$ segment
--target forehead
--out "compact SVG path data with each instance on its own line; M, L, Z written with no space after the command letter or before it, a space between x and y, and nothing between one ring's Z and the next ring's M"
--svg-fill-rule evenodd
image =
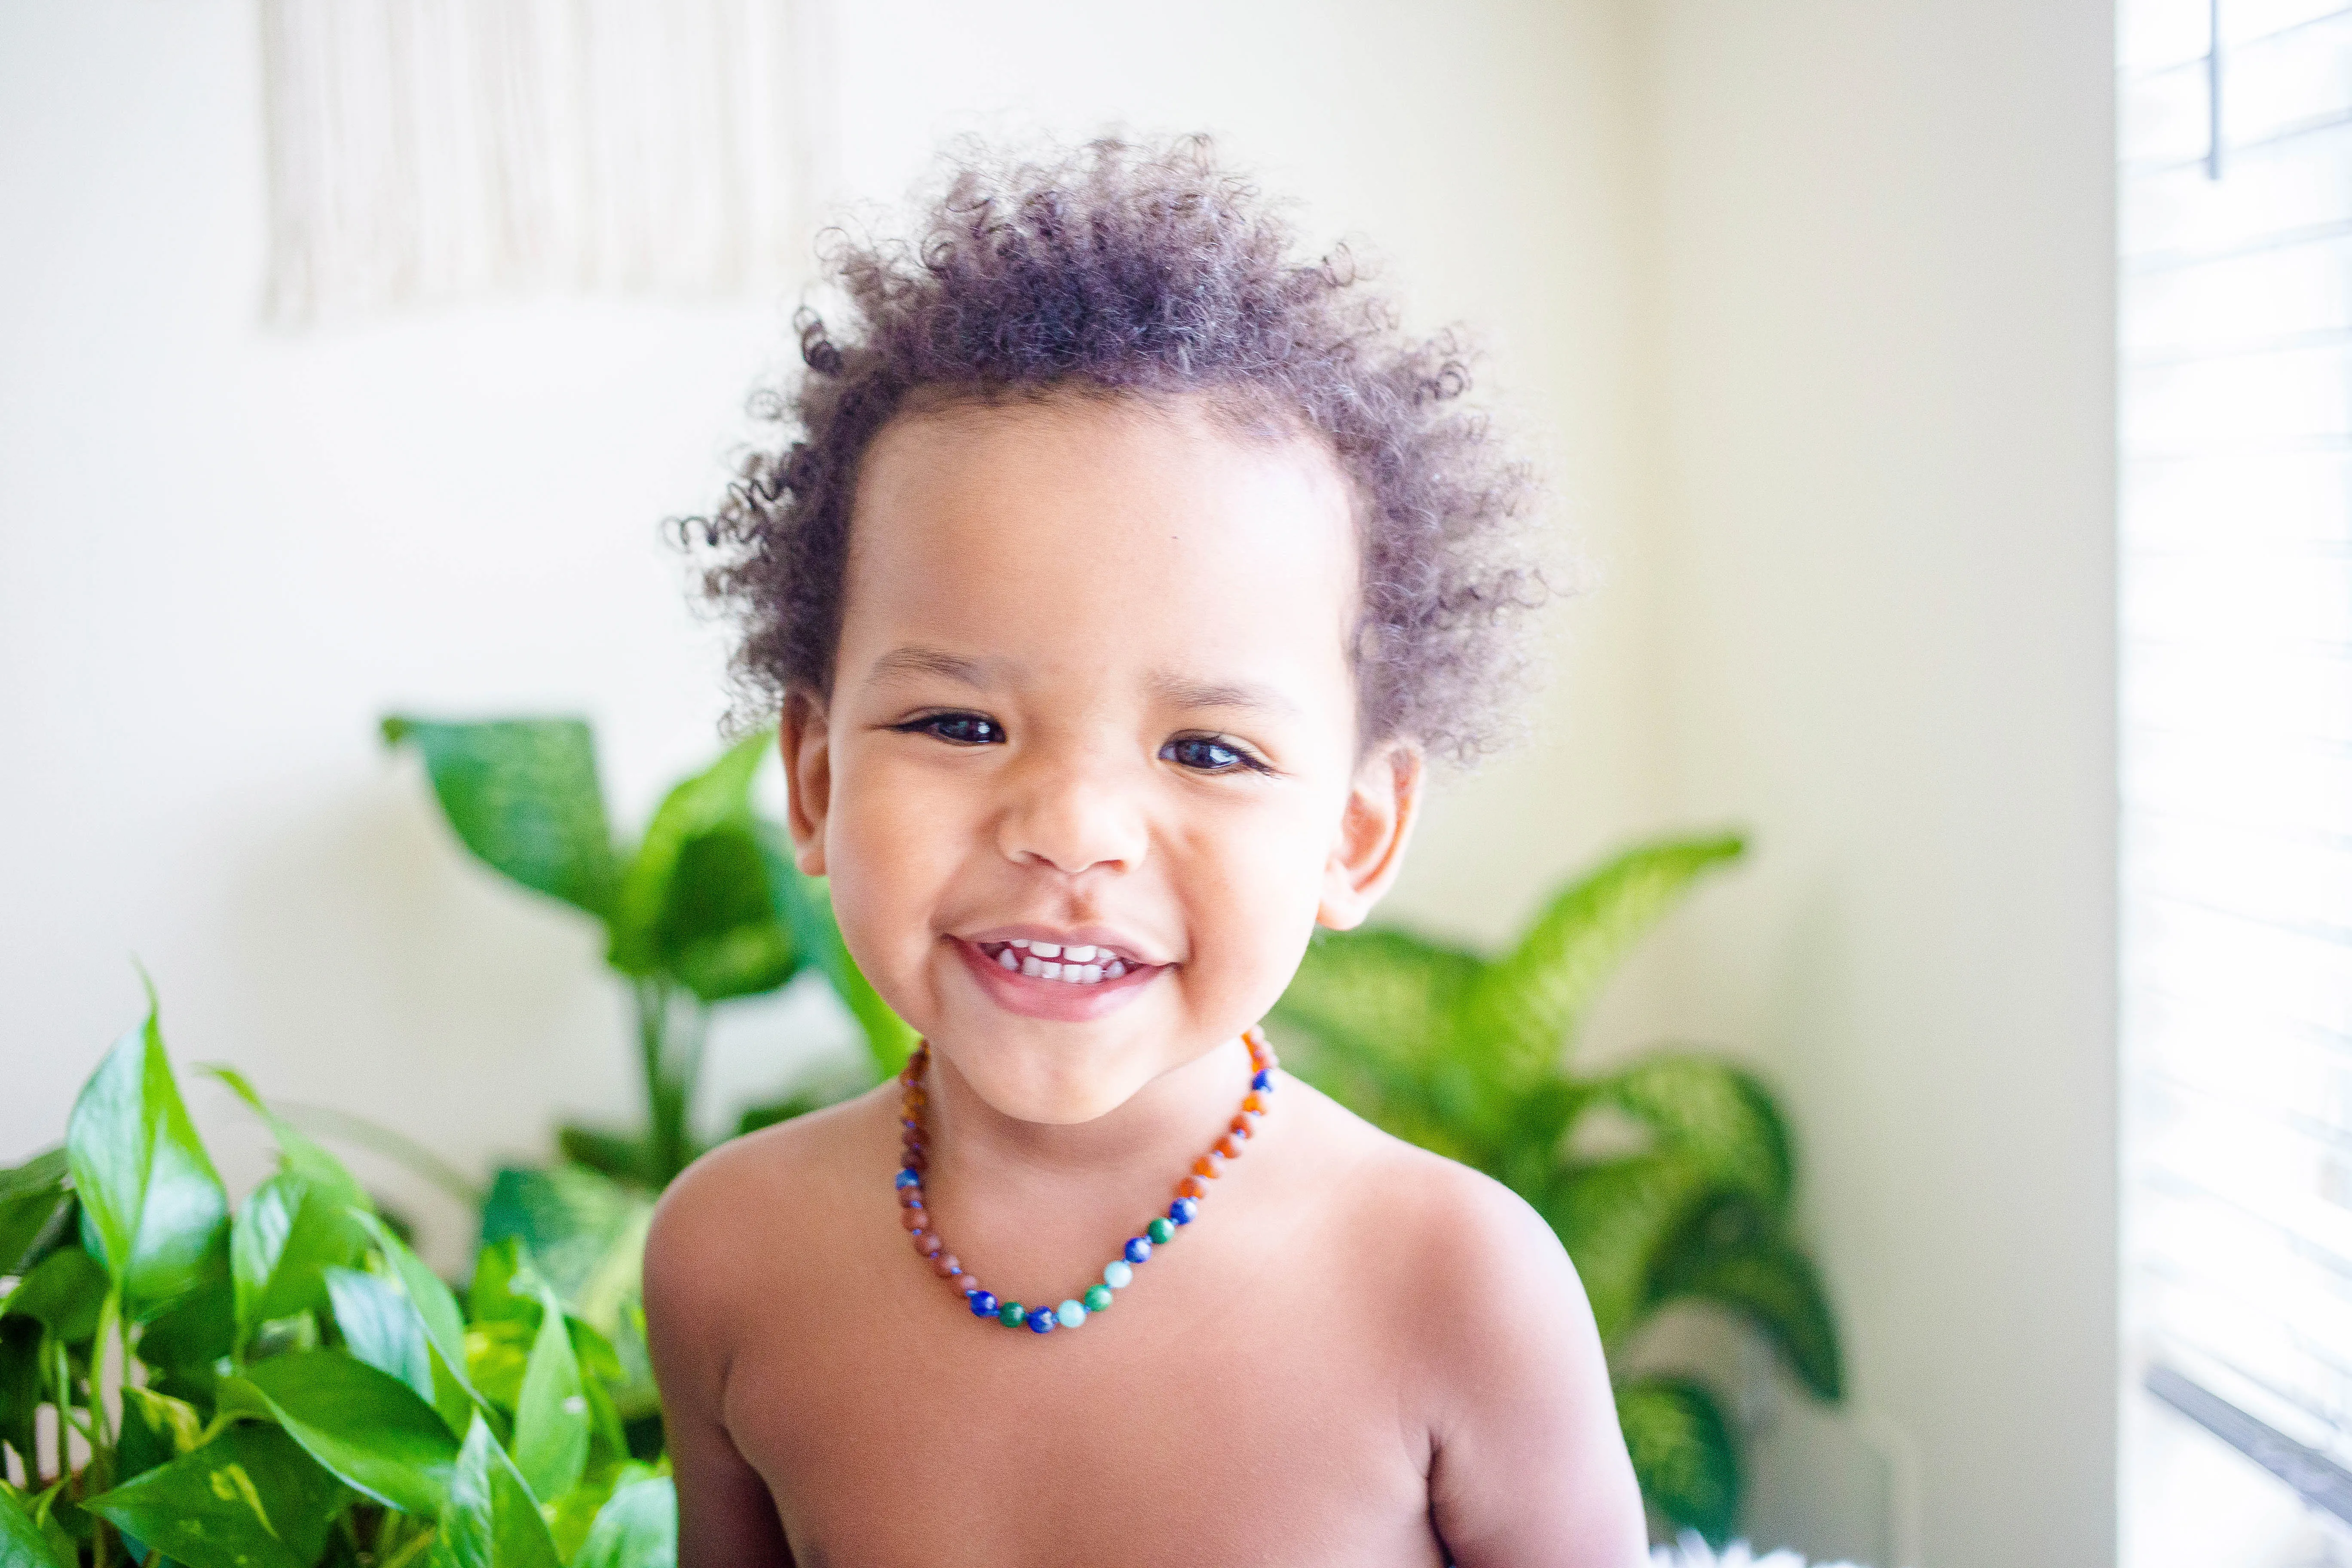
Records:
M900 417L878 435L861 467L845 587L842 661L870 658L912 637L1051 666L1076 661L1319 667L1343 659L1357 595L1357 547L1349 490L1329 456L1311 439L1237 430L1196 403L1147 404L1127 399L1059 397L998 405L954 406Z

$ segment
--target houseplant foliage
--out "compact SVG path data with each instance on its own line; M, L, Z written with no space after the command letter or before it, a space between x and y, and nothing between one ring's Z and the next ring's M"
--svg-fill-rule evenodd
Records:
M753 812L750 786L774 738L771 731L748 736L669 791L635 845L615 844L604 798L590 726L574 717L453 722L395 715L382 721L387 744L413 746L422 756L438 804L456 837L476 858L511 881L601 922L607 963L629 988L646 1104L646 1127L628 1133L568 1125L558 1135L565 1156L607 1175L657 1192L699 1152L688 1121L704 1034L718 1003L773 991L813 965L832 984L863 1029L877 1079L898 1069L915 1038L859 973L834 924L823 886L794 868L780 826ZM744 1112L745 1131L814 1107L819 1097L806 1093Z
M421 1264L339 1161L271 1112L237 1074L215 1070L276 1134L278 1169L234 1209L182 1101L151 998L147 1018L111 1047L79 1096L63 1144L0 1179L0 1439L23 1486L0 1481L0 1568L177 1563L194 1568L646 1568L675 1563L675 1496L656 1447L632 1444L614 1395L625 1376L606 1337L566 1310L526 1247L510 1238L484 1249L462 1299Z
M1767 1089L1749 1072L1711 1057L1664 1048L1606 1070L1580 1074L1570 1055L1580 1021L1625 952L1702 878L1744 853L1739 837L1724 835L1648 843L1623 852L1556 894L1510 952L1490 958L1389 928L1320 933L1273 1016L1304 1076L1391 1132L1483 1170L1513 1188L1549 1222L1576 1262L1612 1364L1668 1304L1695 1300L1729 1310L1761 1333L1804 1387L1826 1401L1842 1396L1841 1358L1835 1324L1814 1264L1790 1234L1792 1151L1785 1122ZM1738 1519L1740 1469L1733 1430L1706 1384L1687 1376L1621 1377L1618 1412L1646 1500L1665 1519L1722 1543Z

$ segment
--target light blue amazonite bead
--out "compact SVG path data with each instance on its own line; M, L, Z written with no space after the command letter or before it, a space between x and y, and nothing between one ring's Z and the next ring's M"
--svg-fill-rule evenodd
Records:
M1087 1315L1087 1310L1079 1300L1074 1299L1062 1301L1055 1310L1058 1320L1065 1327L1075 1328L1082 1325Z
M1132 1267L1123 1260L1114 1260L1106 1266L1104 1272L1105 1282L1113 1289L1123 1289L1131 1282L1133 1276Z

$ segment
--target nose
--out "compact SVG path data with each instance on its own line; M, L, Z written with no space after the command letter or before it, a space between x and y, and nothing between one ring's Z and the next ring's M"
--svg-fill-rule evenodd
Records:
M999 847L1009 860L1075 876L1094 870L1131 871L1143 859L1148 836L1139 805L1106 767L1089 765L1067 755L1047 754L1013 772L1007 781L1011 788L999 821Z

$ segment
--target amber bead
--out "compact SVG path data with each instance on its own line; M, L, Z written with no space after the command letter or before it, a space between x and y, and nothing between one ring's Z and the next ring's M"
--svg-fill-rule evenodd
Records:
M910 1207L902 1211L902 1225L908 1232L924 1229L930 1219L926 1209Z
M899 1189L898 1199L901 1207L916 1208L924 1206L925 1200L919 1186L910 1186Z
M1252 1129L1249 1118L1244 1115L1236 1115L1229 1125L1229 1133L1235 1139L1245 1140L1252 1134Z
M916 1232L912 1238L918 1251L927 1258L933 1256L943 1248L943 1243L937 1234L928 1231Z
M1242 1152L1241 1142L1239 1138L1230 1133L1214 1145L1214 1152L1228 1161L1239 1158Z
M941 1278L952 1279L963 1272L959 1259L951 1252L943 1251L932 1258L932 1266Z
M1221 1175L1221 1169L1215 1158L1205 1153L1193 1163L1192 1169L1195 1176L1209 1179L1214 1179Z
M902 1167L919 1173L928 1168L927 1153L923 1150L908 1149L902 1154Z
M1179 1183L1176 1190L1179 1196L1199 1201L1207 1195L1207 1185L1200 1176L1194 1175L1186 1177Z
M955 1289L968 1296L981 1289L980 1283L976 1278L967 1273L959 1273L950 1280Z
M1256 1091L1251 1091L1241 1103L1244 1115L1261 1116L1265 1113L1266 1104L1263 1095Z

